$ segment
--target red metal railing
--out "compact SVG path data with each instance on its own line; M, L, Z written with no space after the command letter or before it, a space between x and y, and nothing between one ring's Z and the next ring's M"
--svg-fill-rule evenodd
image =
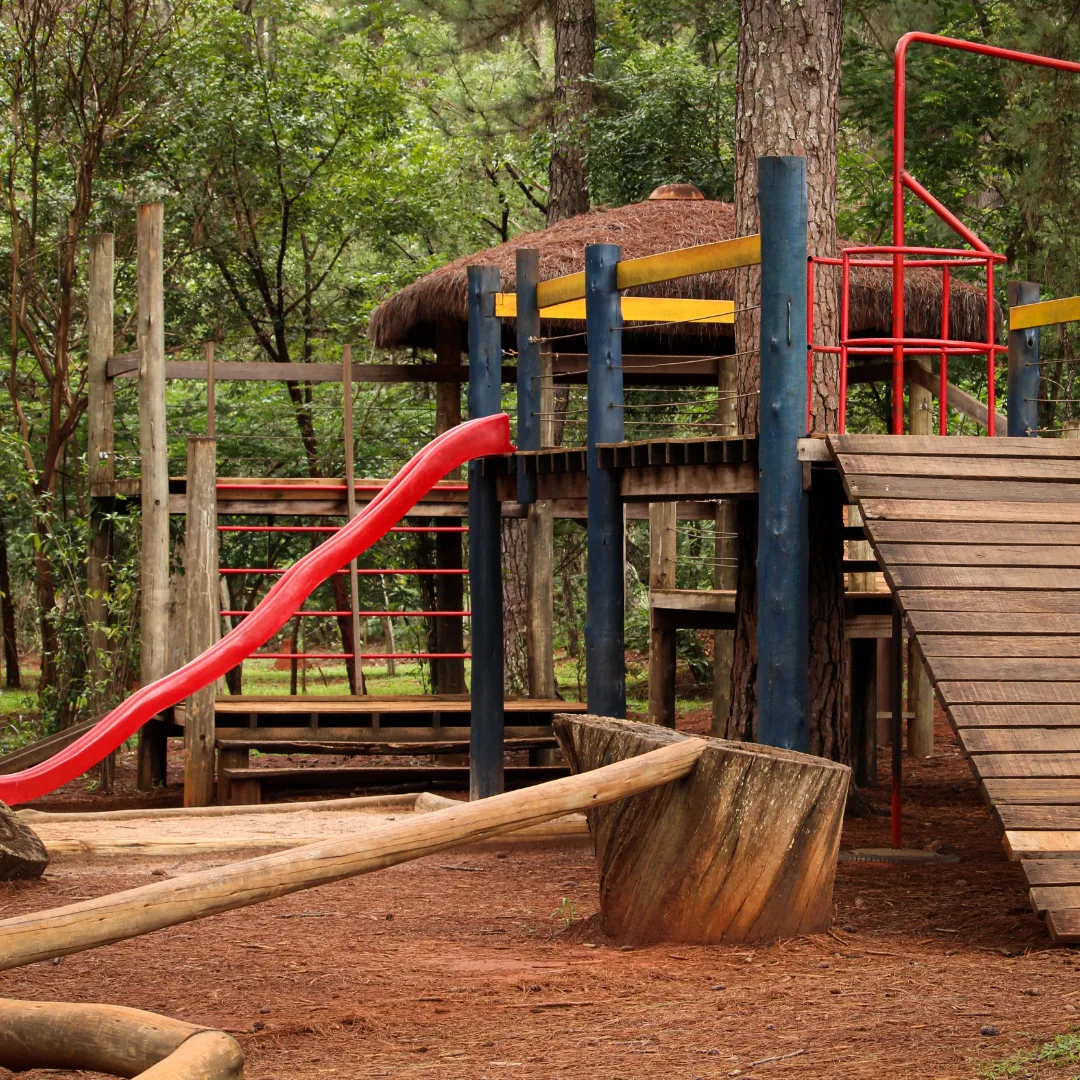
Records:
M468 575L468 568L422 568L398 569L358 568L357 574L363 576L385 575L390 576L431 575ZM286 568L241 567L239 568L221 568L218 572L224 575L239 574L285 574ZM338 574L346 575L351 572L347 569L334 572Z
M332 534L340 531L341 526L317 526L217 525L218 532L288 533L303 534ZM398 526L388 531L392 533L467 533L468 526Z
M396 659L470 659L472 654L465 652L395 652L391 653L360 653L360 660ZM350 652L276 652L268 653L252 653L247 659L352 659L355 655Z

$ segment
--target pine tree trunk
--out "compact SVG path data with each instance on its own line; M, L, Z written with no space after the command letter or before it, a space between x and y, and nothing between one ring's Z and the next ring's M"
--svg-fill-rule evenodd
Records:
M12 598L6 539L6 530L4 521L0 517L0 629L2 629L3 649L5 668L5 684L7 689L20 689L21 679L18 656L15 614Z
M835 191L843 0L803 0L798 5L779 0L741 0L739 13L735 215L737 236L758 232L757 158L768 155L799 155L807 157L809 253L815 256L836 254ZM843 660L842 575L835 546L842 522L835 492L814 492L811 510L810 649L811 751L839 757L847 751L841 711ZM739 565L731 715L726 729L730 738L751 738L757 727L756 660L756 519L756 507L740 510ZM758 433L760 276L757 268L746 268L736 273L736 336L739 430L746 435ZM815 356L811 400L814 431L838 429L838 367L835 357ZM818 267L815 292L815 344L834 344L838 333L838 301L835 275Z
M554 0L555 46L555 71L551 153L547 210L548 225L589 210L588 168L586 154L586 125L592 102L592 83L596 29L594 0Z

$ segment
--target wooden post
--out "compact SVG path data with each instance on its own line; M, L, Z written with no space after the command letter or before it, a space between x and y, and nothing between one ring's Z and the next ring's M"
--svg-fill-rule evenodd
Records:
M902 847L902 823L903 735L904 712L903 675L903 621L899 605L894 597L892 616L891 659L890 667L891 727L891 775L892 783L891 806L891 843L894 848Z
M186 596L186 652L189 659L194 659L216 642L219 630L217 517L216 502L216 440L208 437L189 437L187 449L186 513L184 549ZM184 806L208 806L214 799L215 717L216 681L187 698L184 733L186 756L184 779Z
M216 367L215 344L212 340L203 344L207 371L207 389L206 393L207 409L207 420L206 433L209 438L216 438Z
M732 499L716 503L714 552L715 558L713 585L716 589L735 590L737 586L738 530L737 505ZM725 735L731 704L731 681L734 647L734 630L716 629L714 636L712 734L719 737ZM737 371L734 357L720 358L717 417L718 433L725 436L738 434L737 411Z
M625 718L626 704L624 623L625 564L623 507L620 494L618 472L599 468L597 444L624 440L621 300L615 279L622 249L613 244L592 244L585 248L586 323L588 350L587 467L588 520L587 561L586 671L588 708L592 714Z
M1070 418L1063 421L1062 428L1062 438L1069 439L1080 439L1080 418Z
M348 520L352 520L357 513L356 494L354 428L353 415L352 346L345 344L342 351L343 418L344 438L344 458L346 478L346 496ZM353 647L352 667L354 692L359 695L365 693L365 689L362 662L357 562L354 558L349 564L350 603Z
M806 752L810 745L808 674L808 588L809 558L808 498L803 486L802 466L797 459L797 440L805 432L807 391L806 342L807 205L805 157L761 157L758 162L762 252L761 285L758 595L758 660L759 742Z
M878 703L877 638L852 638L849 642L850 695L849 701L853 775L855 784L860 787L877 785L877 721Z
M461 422L461 388L458 382L441 382L436 385L436 434L441 434ZM461 361L462 347L460 325L456 320L439 320L436 324L436 359L440 366L458 365ZM444 694L464 694L466 690L464 659L442 659L435 662L432 669L436 676L433 683L438 692ZM440 616L435 619L435 639L438 653L460 653L464 651L464 620L458 616ZM464 579L458 574L436 575L435 586L436 609L446 611L464 610ZM458 533L435 533L435 564L438 569L460 569L464 566L462 536ZM439 521L448 525L461 525L462 518L446 518ZM450 478L460 478L460 470L455 470Z
M503 791L504 661L501 553L501 507L493 477L484 475L481 460L471 460L468 465L469 487L469 562L472 618L472 657L470 755L470 800L483 799ZM469 332L469 419L495 414L501 410L501 325L495 313L495 295L499 289L499 270L493 266L469 266L468 271Z
M908 642L908 692L911 716L907 724L907 753L920 758L934 753L934 694L933 687L913 639ZM933 394L912 379L909 383L909 431L911 435L934 436ZM926 357L912 357L913 364L929 371L930 363Z
M648 685L649 689L648 710L650 722L667 727L675 728L676 710L675 680L676 672L676 630L667 628L659 628L653 624L654 615L650 603L650 625ZM649 588L651 594L654 589L674 590L676 583L676 549L677 541L676 518L677 504L673 502L649 503L649 537L650 541Z
M168 457L166 432L163 267L163 207L159 202L137 206L137 345L139 360L139 409L142 539L141 552L141 601L140 682L144 686L168 674L169 608L169 546ZM137 787L143 791L166 782L167 744L163 722L152 719L139 731Z
M518 501L526 505L526 583L527 603L526 648L528 693L531 698L552 699L555 694L553 643L553 515L550 500L536 501L535 476L525 474L523 458L518 457ZM517 328L518 448L522 450L539 450L542 444L544 386L551 381L544 378L539 338L541 329L536 296L539 277L539 251L520 248L516 252ZM555 754L552 750L531 750L531 764L553 764Z
M1039 425L1038 416L1038 402L1040 382L1039 353L1039 328L1009 331L1008 344L1007 432L1010 437L1036 437ZM1008 302L1010 307L1039 302L1040 289L1036 282L1014 281L1008 283Z
M114 326L114 236L108 233L98 233L90 238L87 326L87 445L88 479L91 496L90 530L87 564L87 616L89 627L91 700L90 711L95 716L102 708L100 690L106 675L108 605L106 599L109 588L108 566L110 530L94 496L111 494L114 477L114 414L113 385L107 374L107 361L113 350ZM99 788L104 792L111 791L115 768L114 752L102 760L99 769Z

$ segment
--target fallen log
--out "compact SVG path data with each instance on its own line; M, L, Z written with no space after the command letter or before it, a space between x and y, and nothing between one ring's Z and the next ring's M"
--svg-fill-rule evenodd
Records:
M820 758L765 746L705 738L703 752L693 772L684 780L587 813L598 862L602 924L607 933L630 944L663 940L692 943L753 942L825 931L832 920L832 895L849 774L848 767ZM554 717L555 732L575 774L693 740L668 728L593 716L559 714Z
M150 1080L178 1080L195 1077L207 1080L240 1080L245 1059L237 1042L225 1033L145 1011L113 1005L20 1001L0 998L0 1066L15 1072L42 1069L77 1070Z
M30 880L39 878L48 864L48 855L41 841L32 829L4 804L0 802L0 880Z
M339 838L183 876L51 910L20 915L0 922L0 971L112 943L163 928L397 864L514 829L631 796L688 775L705 747L704 741L687 739L591 772L386 824L361 835Z

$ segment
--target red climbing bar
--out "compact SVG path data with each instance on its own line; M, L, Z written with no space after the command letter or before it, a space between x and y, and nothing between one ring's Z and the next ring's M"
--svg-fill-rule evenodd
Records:
M815 258L811 255L808 259L807 272L807 301L806 305L807 319L806 335L807 345L807 383L806 426L808 435L812 432L812 414L814 334L815 265ZM841 399L841 431L843 431L843 403Z
M947 391L948 385L948 351L942 348L939 359L939 434L943 436L947 435L948 423ZM950 331L951 273L949 264L945 264L942 269L943 292L942 297L942 340L948 340Z

